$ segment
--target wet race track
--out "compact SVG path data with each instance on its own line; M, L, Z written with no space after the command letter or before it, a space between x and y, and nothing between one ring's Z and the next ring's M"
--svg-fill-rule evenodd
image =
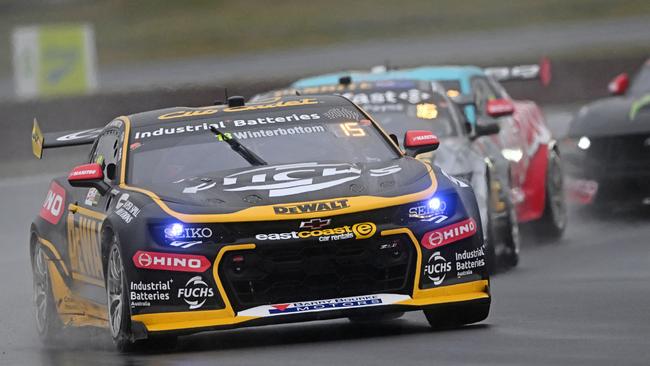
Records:
M28 230L30 221L39 210L50 176L36 175L31 177L0 179L2 250L0 266L1 299L0 304L0 365L231 365L333 365L356 364L381 365L444 364L517 365L528 364L551 365L646 365L650 363L650 210L610 211L595 215L572 208L569 227L563 239L555 243L540 243L529 235L524 237L521 265L510 272L497 275L492 280L493 303L490 317L482 323L456 330L431 331L422 313L413 312L398 320L377 324L359 325L340 320L254 328L202 334L181 338L176 350L126 355L120 355L114 349L108 336L102 332L74 332L66 335L59 346L46 348L41 345L36 334L33 314L31 273L28 254Z

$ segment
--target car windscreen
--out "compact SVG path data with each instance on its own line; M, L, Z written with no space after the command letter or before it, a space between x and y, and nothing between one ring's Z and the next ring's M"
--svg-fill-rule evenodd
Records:
M235 151L225 140L234 139L268 164L285 164L318 161L336 161L350 163L370 163L388 161L401 156L379 130L353 105L345 103L340 105L318 105L308 108L300 107L268 109L201 119L185 120L174 120L167 123L134 128L129 141L128 182L135 185L144 186L159 183L168 183L181 179L234 169L250 167L251 163L241 154ZM216 134L209 128L212 124L222 135Z
M388 133L395 134L400 140L408 130L425 130L430 131L440 137L458 136L460 132L457 124L458 112L450 102L437 92L411 88L406 90L387 90L371 91L360 93L349 93L343 94L364 108Z
M641 69L634 79L630 88L630 94L634 95L638 95L650 92L650 65L647 61L646 63Z

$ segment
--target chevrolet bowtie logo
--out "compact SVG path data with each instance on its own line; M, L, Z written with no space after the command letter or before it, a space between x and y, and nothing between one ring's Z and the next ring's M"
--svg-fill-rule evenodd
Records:
M305 228L306 229L319 229L329 225L331 221L331 219L325 219L315 218L308 221L302 221L300 225L301 229Z

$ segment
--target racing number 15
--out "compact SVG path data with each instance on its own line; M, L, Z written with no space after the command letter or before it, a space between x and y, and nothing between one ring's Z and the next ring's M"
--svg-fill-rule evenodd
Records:
M366 134L364 130L360 127L359 127L357 122L348 122L344 123L340 123L340 126L346 136L357 137L361 137L366 136Z

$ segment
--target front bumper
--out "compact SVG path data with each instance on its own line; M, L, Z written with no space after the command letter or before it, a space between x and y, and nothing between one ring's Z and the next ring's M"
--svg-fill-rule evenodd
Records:
M394 236L407 236L413 246L416 256L411 274L414 278L408 283L412 288L404 293L360 294L346 298L309 300L298 303L283 304L292 309L302 306L301 310L284 313L273 310L273 305L261 306L245 309L237 309L219 273L225 255L256 249L256 244L241 244L225 246L219 251L212 267L212 272L219 296L223 302L223 309L152 313L132 314L133 329L139 329L146 334L154 333L159 334L166 333L185 334L211 330L243 327L270 324L275 324L347 317L364 312L386 312L419 310L440 304L463 303L470 301L490 301L489 281L486 274L479 270L469 275L464 271L463 277L446 282L440 287L422 288L421 276L424 276L423 257L428 258L430 253L423 249L415 236L409 229L401 228L381 231L380 236L384 238ZM467 245L474 245L481 236L476 236ZM455 243L447 246L449 251L458 252L453 250ZM466 263L467 259L458 261ZM459 269L457 276L461 277Z

